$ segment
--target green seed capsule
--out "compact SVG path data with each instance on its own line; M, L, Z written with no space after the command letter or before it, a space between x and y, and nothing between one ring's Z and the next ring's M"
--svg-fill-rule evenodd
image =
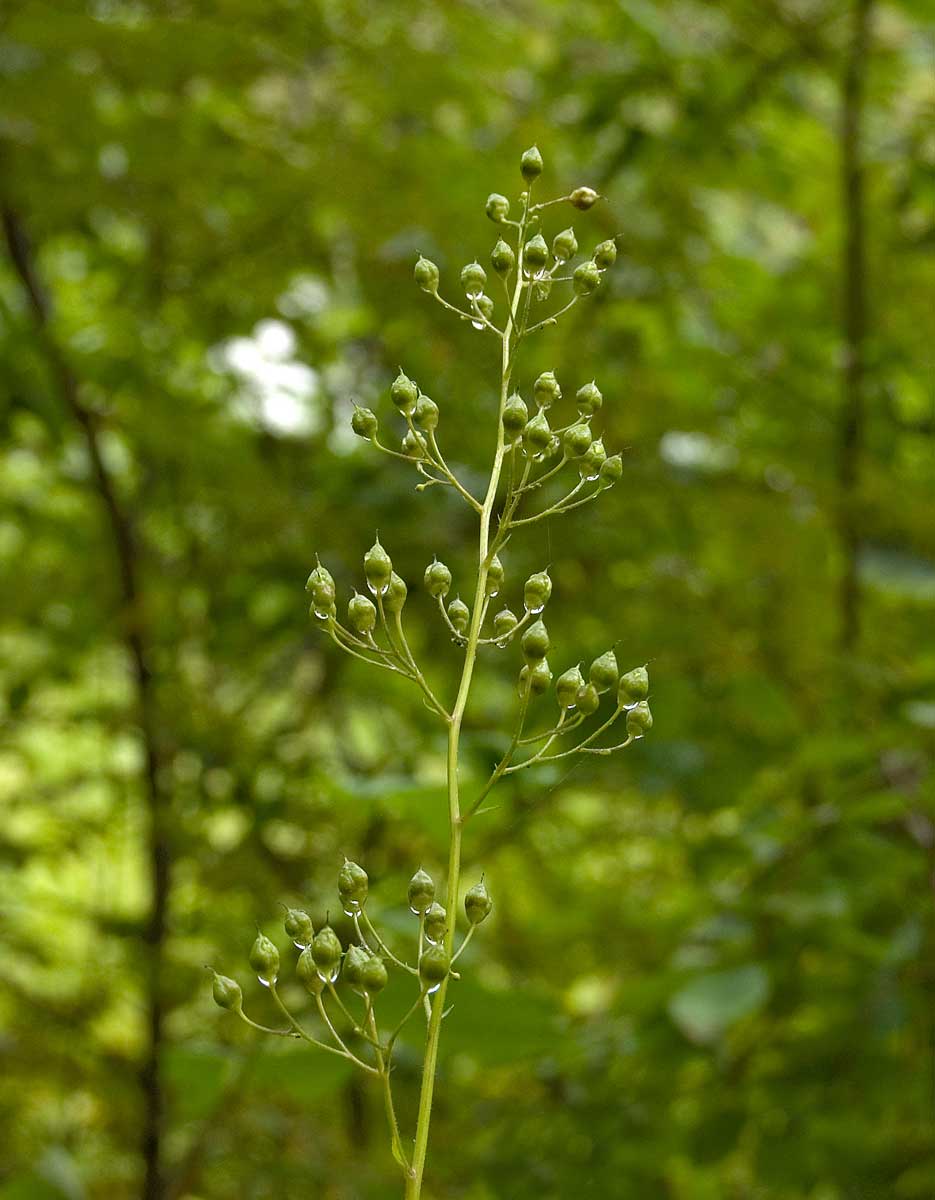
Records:
M345 955L342 973L342 978L348 985L356 990L362 990L363 983L362 979L364 967L371 959L369 952L356 944L352 944Z
M541 408L547 408L553 403L561 400L562 396L561 388L552 370L542 373L536 380L534 386L534 398Z
M578 462L579 476L586 481L592 481L598 478L602 467L607 458L606 451L603 445L602 439L598 439L593 442L587 451Z
M464 634L468 629L470 618L470 611L467 605L458 597L449 604L447 612L451 624L459 634Z
M504 196L494 193L489 196L486 202L485 210L488 217L495 223L501 223L508 218L510 207L509 200Z
M407 586L400 576L393 572L385 594L383 603L386 611L393 614L400 612L405 604L408 592Z
M460 280L467 296L478 296L483 293L487 278L486 273L483 268L478 262L474 261L463 268L460 276Z
M586 211L592 207L600 197L599 194L589 187L582 186L573 190L568 198L571 204L576 208L582 211Z
M511 440L522 433L528 421L528 412L526 404L518 394L515 393L509 397L504 406L502 421L505 433Z
M418 915L425 913L435 899L435 884L431 877L424 869L420 868L412 877L408 886L408 900L411 911Z
M419 391L416 383L400 370L393 382L390 391L392 401L399 411L405 414L411 413L418 399Z
M437 428L439 417L439 410L435 402L425 395L420 395L412 414L414 424L424 431L433 431Z
M573 229L568 228L555 235L552 244L552 253L554 258L563 262L567 261L578 252L578 244Z
M434 991L447 976L450 969L450 959L448 953L442 945L429 945L424 950L419 960L419 973L421 981L429 991Z
M324 606L317 606L313 597L313 600L309 608L309 616L312 617L320 623L322 627L327 628L335 618L337 613L336 604L332 602Z
M439 281L439 270L435 263L420 255L414 269L414 279L421 289L432 294L437 292Z
M402 453L408 456L418 459L423 459L427 457L427 445L423 435L408 429L402 440L401 447Z
M291 908L286 911L284 922L284 928L286 935L298 947L307 947L313 939L314 931L311 917L305 911Z
M364 570L369 588L374 595L382 595L388 587L393 570L392 561L390 557L377 539L374 544L364 556Z
M312 995L319 995L325 986L325 981L322 977L315 963L311 948L307 947L301 952L296 965L296 975L299 980Z
M522 637L522 646L524 654L528 662L533 663L545 658L551 645L546 626L542 620L538 618L524 633Z
M599 692L605 692L611 690L617 686L619 674L618 663L613 650L608 650L592 662L589 672L589 680Z
M483 877L480 881L469 889L465 896L464 907L467 918L471 925L478 925L484 921L492 910L492 902Z
M387 970L382 960L378 957L372 955L362 966L360 970L360 983L363 991L372 996L383 990L388 982Z
M426 938L432 943L436 944L442 941L447 930L447 916L445 908L436 901L431 904L425 912L423 928Z
M531 666L529 677L530 690L533 694L540 695L545 693L551 684L553 676L547 659L543 658Z
M537 234L525 243L523 251L523 262L524 270L530 274L536 274L546 266L549 255L548 246L541 234Z
M501 589L504 579L504 569L501 560L495 554L489 566L487 575L485 592L488 597L492 597L497 595Z
M353 432L358 436L368 440L374 437L378 429L378 420L374 412L367 408L355 406L351 422Z
M535 282L533 287L534 297L537 302L541 302L547 300L551 293L553 282L551 278L545 276Z
M601 481L604 485L609 487L616 483L621 479L623 472L623 464L621 454L617 454L607 458L601 466L600 471L600 477Z
M627 735L636 739L641 737L653 727L653 719L649 704L643 699L627 711L626 724Z
M474 302L479 312L487 322L491 321L494 311L494 304L490 297L482 294L474 298ZM479 319L472 322L474 328L479 329L486 327Z
M426 568L424 576L424 585L429 594L435 598L447 596L453 578L448 567L436 559Z
M580 665L576 665L562 673L557 680L555 686L556 696L559 706L564 709L570 709L575 707L579 691L584 686L585 681L580 669Z
M324 597L329 596L333 601L335 593L335 586L333 577L318 561L316 566L311 572L306 583L306 591L313 594L317 592Z
M575 399L578 410L583 416L591 416L600 409L602 405L603 397L594 380L578 389Z
M573 288L578 296L587 296L594 292L600 283L600 272L595 263L590 260L576 267L573 276Z
M278 975L280 960L279 951L273 942L260 932L249 952L249 963L260 979L265 983L275 982Z
M495 272L502 277L507 276L513 269L515 265L515 254L512 248L501 237L496 244L491 252L490 261Z
M552 436L552 432L544 410L540 409L527 423L523 432L524 444L527 454L533 456L543 453L548 446Z
M218 1006L228 1011L238 1012L242 1007L242 991L238 983L234 980L214 972L212 990L213 999Z
M517 617L510 609L506 608L495 615L493 622L493 628L494 634L498 639L507 636L515 629L519 622Z
M599 244L595 249L593 254L593 258L597 266L601 269L606 269L614 265L617 257L617 249L615 241L611 240L607 240Z
M357 864L349 860L345 860L338 874L337 886L344 910L348 915L352 915L360 910L365 903L368 895L369 881L366 871Z
M553 433L548 444L543 452L543 460L548 460L557 456L562 447L562 442L558 435Z
M620 677L618 692L618 701L622 707L644 699L648 696L649 686L649 678L647 669L645 665L633 669L627 672Z
M552 591L552 582L546 570L532 574L526 581L524 587L524 602L526 610L531 613L536 614L542 611L550 599Z
M310 947L311 956L316 968L329 979L342 958L343 950L341 943L333 929L329 925L325 925L315 936Z
M538 148L534 145L525 151L522 156L520 166L522 176L527 182L531 182L537 178L541 173L543 169L543 161Z
M576 706L581 714L585 716L590 716L599 708L600 702L599 693L593 684L587 684L580 689L576 701Z
M568 457L577 459L586 454L592 443L592 432L588 423L579 421L567 429L563 438L563 444Z
M348 604L348 624L354 632L362 635L372 632L376 624L377 611L375 606L367 597L355 592Z

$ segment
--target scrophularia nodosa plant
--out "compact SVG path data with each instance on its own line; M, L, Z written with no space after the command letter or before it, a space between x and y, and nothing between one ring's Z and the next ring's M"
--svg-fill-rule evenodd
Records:
M596 382L584 382L561 418L562 389L552 370L539 375L526 398L511 387L518 355L527 339L545 330L597 289L617 255L615 241L603 241L576 267L577 239L571 227L556 233L549 246L540 228L545 214L559 204L587 212L600 197L585 186L553 200L532 202L543 159L533 146L520 159L525 186L515 220L507 197L492 194L485 211L499 232L486 269L475 260L459 273L465 300L459 305L441 297L439 268L422 256L415 265L415 281L424 292L486 339L499 359L499 397L492 462L484 495L473 495L446 462L436 435L440 408L401 370L388 390L406 428L398 451L380 442L375 412L357 407L351 420L354 431L377 449L413 467L422 477L416 490L449 486L479 518L476 572L464 594L449 600L453 573L436 558L425 569L423 586L463 658L453 702L433 691L410 648L402 615L409 591L378 538L363 557L364 591L354 591L340 620L334 578L319 561L309 575L310 615L339 649L375 667L410 679L447 733L447 793L450 833L447 878L441 903L433 879L420 867L409 882L408 905L417 918L413 950L391 949L367 913L368 875L361 865L346 860L337 875L338 894L355 934L346 947L327 922L316 932L307 912L287 909L284 933L299 951L294 970L310 997L318 1027L312 1032L287 1009L277 988L281 956L274 942L259 932L248 960L287 1024L280 1030L258 1025L245 1014L241 989L234 980L214 974L214 998L220 1006L264 1032L293 1037L350 1062L382 1089L394 1159L402 1170L407 1200L420 1198L426 1160L440 1037L458 959L493 907L483 877L463 896L464 933L458 931L463 836L500 779L514 772L578 755L608 755L640 739L652 726L645 665L620 673L613 649L598 656L584 674L580 664L565 667L553 682L550 635L542 615L553 589L547 569L526 579L519 613L497 600L505 585L504 550L526 527L587 505L612 488L624 472L620 454L608 454L593 426L604 401ZM459 739L478 655L491 647L513 646L519 650L517 717L502 756L476 794L463 796L459 780ZM420 1098L414 1136L404 1134L396 1117L391 1074L397 1040L418 1016L426 1025ZM394 1029L383 1027L379 1012L381 994L395 976L412 991L412 1005ZM486 289L501 284L504 298L497 306ZM561 285L571 285L565 304L551 298ZM559 499L547 500L565 476L569 481ZM557 718L542 697L552 690ZM526 731L534 713L541 732Z

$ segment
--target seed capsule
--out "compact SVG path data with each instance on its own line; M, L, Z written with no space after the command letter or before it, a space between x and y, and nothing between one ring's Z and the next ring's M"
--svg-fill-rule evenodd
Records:
M309 616L320 622L321 626L327 628L335 618L337 610L334 602L321 606L317 606L314 599L309 608Z
M401 611L406 601L408 592L407 586L400 576L393 572L384 597L384 606L386 611L394 614Z
M525 151L522 156L520 167L523 178L528 182L531 182L539 176L543 169L543 161L538 148L534 145Z
M578 462L579 474L584 481L592 481L598 478L602 467L607 457L602 439L596 439Z
M320 994L325 985L325 981L319 972L311 950L308 946L299 956L296 966L296 976L311 994L316 995Z
M529 683L531 692L537 695L544 694L551 684L553 676L547 659L543 658L529 668L523 668L529 670Z
M425 913L423 928L426 938L431 942L436 944L442 941L447 929L447 916L445 908L436 901L429 906Z
M372 593L376 595L382 595L388 587L393 570L392 560L380 543L378 537L374 544L364 556L364 570L368 585Z
M368 440L374 437L378 429L378 420L374 412L368 408L355 406L351 421L352 430L358 436Z
M594 292L600 283L600 272L595 263L590 260L576 267L573 276L573 289L580 296L585 296Z
M507 636L515 629L519 622L517 617L510 609L506 608L495 615L493 621L493 630L496 637L501 638Z
M606 269L614 265L617 257L617 249L615 241L611 240L607 240L599 244L595 249L593 254L593 258L597 266L601 269Z
M427 458L427 445L423 435L408 429L402 440L401 447L403 454L419 459Z
M450 959L448 953L442 945L429 945L424 950L419 960L419 975L423 983L429 991L434 991L447 976L450 969Z
M547 276L545 276L535 282L533 287L534 297L537 302L541 302L545 300L550 296L553 284L552 279Z
M284 922L284 929L287 936L299 947L307 947L313 939L314 931L311 917L305 911L291 908L286 911Z
M483 922L492 910L492 902L483 877L480 881L469 889L465 896L464 903L465 913L470 924L477 925Z
M626 729L628 736L638 739L651 729L653 725L653 719L649 705L645 700L641 700L627 711L626 724Z
M534 398L541 408L547 408L554 402L560 401L562 394L561 388L552 370L542 373L536 380L534 386Z
M589 680L595 687L599 693L609 691L617 686L619 671L616 657L613 650L608 650L592 662L589 672Z
M507 219L510 207L509 200L504 196L494 193L489 196L486 202L485 210L488 217L495 223L501 223Z
M623 472L623 464L621 454L617 454L607 458L601 466L600 471L600 478L602 483L606 486L611 486L621 479Z
M483 293L487 278L486 273L481 265L475 261L465 266L461 271L460 280L467 296L477 296Z
M448 567L444 563L434 560L426 569L424 576L424 585L429 594L435 598L447 596L453 578Z
M557 680L555 686L556 696L559 706L564 709L570 709L575 707L580 689L584 686L585 681L578 664L562 673Z
M548 246L541 234L537 234L525 243L523 251L523 262L524 270L530 274L536 274L545 267L549 256Z
M618 701L622 707L644 699L648 696L649 686L649 678L647 669L645 665L633 669L627 672L620 677L618 692Z
M586 454L592 443L592 433L588 423L579 421L568 428L565 433L563 439L564 448L569 458L579 458Z
M553 433L548 444L543 452L543 459L548 460L557 456L562 447L562 442L558 435Z
M369 881L366 871L357 864L346 859L338 874L337 886L344 910L350 914L359 911L365 903L368 895Z
M435 263L420 255L414 269L414 279L423 291L433 294L437 292L439 281L439 270Z
M404 414L411 413L418 399L419 392L416 383L400 370L393 382L390 390L391 398L395 406Z
M491 597L496 596L501 589L504 578L504 569L501 561L496 554L489 565L486 582L486 596Z
M273 942L260 932L249 952L249 962L261 981L268 984L275 982L278 975L280 960L279 951Z
M591 416L600 409L602 405L603 397L594 380L578 389L575 399L578 410L583 416Z
M368 598L356 592L348 603L348 622L351 628L355 633L363 635L372 632L375 627L377 612L376 608Z
M552 244L552 253L555 259L564 262L575 256L578 250L578 244L572 228L568 228L555 235Z
M310 950L312 959L317 969L329 979L341 959L343 951L341 943L333 929L329 925L325 925L315 936L311 944Z
M505 433L510 440L522 433L528 420L528 412L526 404L518 394L515 393L509 397L504 406L502 420Z
M599 708L600 702L599 694L594 685L589 683L579 690L576 703L579 713L585 716L590 716Z
M585 186L581 186L573 190L568 198L571 204L576 208L582 211L586 211L592 207L600 197L599 194L589 187Z
M527 579L524 585L524 603L527 611L534 614L540 613L549 601L552 591L552 582L547 571L541 571L533 574Z
M494 311L494 304L491 298L486 295L482 294L474 298L474 302L479 312L487 322L491 321ZM481 329L485 328L484 322L478 319L473 321L472 324L475 329Z
M333 600L335 593L335 586L333 577L318 561L316 566L311 572L306 583L306 591L310 593L318 593Z
M388 981L387 970L382 960L376 956L372 956L360 967L360 983L363 991L370 995L374 995L382 991Z
M551 645L546 626L542 620L538 618L524 633L522 637L522 646L524 654L528 662L533 663L545 658Z
M470 618L470 611L467 605L458 596L448 606L448 616L451 623L455 630L460 634L464 634L468 629Z
M433 431L437 428L439 417L439 410L435 402L425 395L420 395L413 411L413 422L421 429L427 431Z
M242 991L238 983L232 979L214 972L212 990L213 999L218 1006L228 1011L238 1012L242 1007Z
M490 259L492 267L499 276L505 277L512 271L515 265L515 254L512 248L501 237L494 247L491 253Z
M435 884L431 877L424 869L420 868L412 877L408 886L408 897L410 908L413 912L420 915L425 913L435 899Z
M362 976L364 967L370 961L371 955L359 945L352 944L345 955L342 974L344 981L355 990L360 990L362 986Z
M527 423L523 432L524 443L527 454L533 456L543 453L549 445L552 433L549 423L544 411L540 409Z

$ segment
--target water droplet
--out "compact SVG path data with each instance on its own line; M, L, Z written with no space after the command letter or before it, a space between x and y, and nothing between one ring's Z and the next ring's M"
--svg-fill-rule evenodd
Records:
M294 940L293 945L301 951L306 950L308 943L300 942Z
M345 903L343 910L347 916L352 917L352 918L360 914L360 905L355 901L349 901Z
M257 977L260 984L265 987L269 988L273 984L277 981L275 976L272 980L267 979L262 976L258 975Z
M584 481L591 482L597 480L599 476L599 470L595 470L591 473L588 473L583 476Z
M410 910L413 914L417 916L421 916L421 915L420 911L410 906Z
M324 971L324 974L320 968L316 971L318 976L325 984L336 982L339 972L339 968L335 967L330 973Z
M495 584L493 585L488 585L488 589L487 593L490 598L492 598L498 595L500 591L499 585Z
M496 643L497 647L501 649L508 649L510 642L510 638L505 639L501 640Z
M472 326L475 330L482 330L485 328L485 324L482 322L476 320L471 322Z
M427 994L431 995L438 991L442 983L438 983L432 986L427 989Z
M534 615L539 614L544 611L545 605L544 603L527 609L528 612Z
M328 610L324 610L316 607L314 609L315 617L320 620L328 620L332 614Z

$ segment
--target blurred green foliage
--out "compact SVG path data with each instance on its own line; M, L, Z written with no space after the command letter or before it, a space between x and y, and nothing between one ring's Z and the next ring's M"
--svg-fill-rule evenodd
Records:
M410 582L436 552L457 572L469 563L468 514L348 436L352 398L390 418L386 388L399 362L442 406L441 438L469 478L489 457L497 370L479 335L446 322L409 280L416 251L432 256L447 279L496 240L482 210L489 190L518 193L517 154L537 139L551 191L588 182L607 196L578 227L582 245L619 233L622 253L605 289L535 347L520 386L552 366L568 391L595 373L605 394L607 444L628 446L624 483L600 504L534 533L507 556L508 588L551 560L556 661L618 641L626 663L652 660L654 734L620 759L515 776L467 840L467 870L486 870L497 909L470 951L447 1026L429 1176L433 1197L611 1196L647 1200L927 1200L935 1194L933 879L935 875L935 465L933 11L921 0L874 4L862 57L867 327L858 481L841 490L843 246L849 230L840 177L842 99L854 6L849 0L418 2L190 0L8 0L0 9L0 204L27 234L55 316L42 337L11 258L0 265L0 552L4 599L0 643L0 941L0 1199L112 1200L139 1195L152 829L126 622L139 622L152 675L155 760L173 870L161 972L164 1197L377 1199L397 1194L377 1096L341 1067L288 1044L265 1046L211 1006L205 961L241 977L256 920L272 933L279 899L328 909L342 851L365 862L389 927L405 929L405 880L419 861L442 872L441 749L417 695L337 655L307 626L301 585L317 550L349 591L375 527ZM134 533L141 611L125 613L117 557L82 430L67 407L50 346L57 347L97 424L103 460ZM502 742L517 663L494 651L482 667L466 740L480 779ZM450 692L456 657L424 596L411 598L413 648ZM859 635L842 643L842 574L856 553ZM414 1051L397 1072L403 1120L411 1126L419 1060ZM841 543L841 509L857 515L859 547Z

